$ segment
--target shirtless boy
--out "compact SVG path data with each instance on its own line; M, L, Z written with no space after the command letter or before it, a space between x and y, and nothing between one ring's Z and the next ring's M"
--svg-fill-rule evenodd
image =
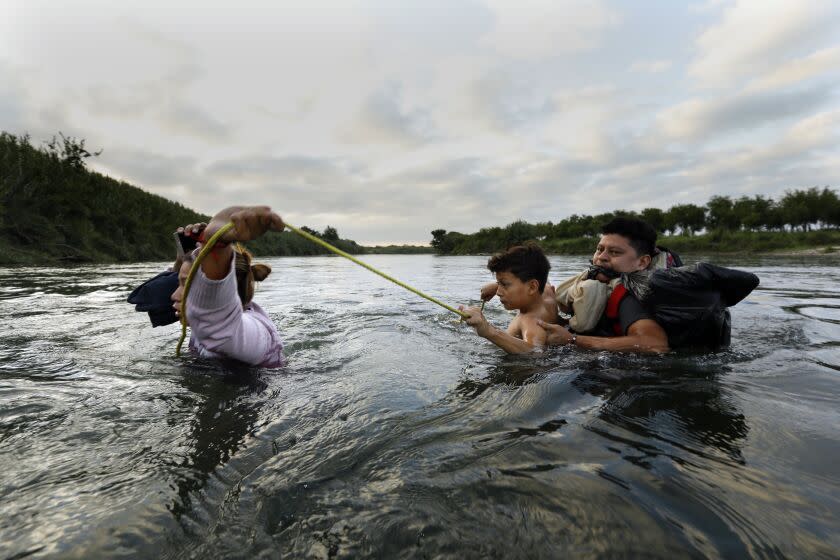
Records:
M550 265L542 250L535 244L530 243L523 246L512 247L505 252L491 258L488 263L488 269L496 275L496 290L492 290L492 283L482 290L482 299L490 299L496 294L505 308L510 310L515 309L519 311L505 332L490 325L479 308L458 308L468 314L466 322L476 329L477 334L489 340L509 353L523 353L545 346L547 337L546 332L537 322L553 323L557 322L556 304L552 295L543 297Z

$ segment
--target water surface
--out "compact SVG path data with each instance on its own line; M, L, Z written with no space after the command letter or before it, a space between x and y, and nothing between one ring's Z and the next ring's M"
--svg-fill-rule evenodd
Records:
M174 358L178 327L156 328L124 301L131 289L165 264L0 270L0 558L79 557L248 558L455 557L838 558L840 547L840 287L840 260L776 258L715 262L736 265L760 275L761 287L733 310L733 347L710 355L625 356L560 348L538 355L510 357L456 322L453 315L340 258L267 258L274 270L254 298L271 314L286 341L289 366L278 370L236 368L202 360ZM383 256L365 256L366 261L450 303L475 303L479 286L490 279L483 257ZM581 269L584 258L552 257L552 282ZM486 310L491 321L503 327L511 316L494 302Z

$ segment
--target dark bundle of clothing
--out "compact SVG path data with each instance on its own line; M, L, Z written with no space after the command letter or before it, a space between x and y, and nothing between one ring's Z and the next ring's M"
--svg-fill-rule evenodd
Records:
M179 286L178 271L165 271L148 280L133 290L128 297L128 303L134 304L137 312L147 312L153 327L168 325L179 320L173 307L171 296Z
M740 302L758 286L760 280L755 274L702 262L694 265L658 271L650 276L647 297L642 300L644 305L653 312L655 319L667 332L671 348L687 347L705 347L713 349L728 347L730 343L731 317L728 308Z
M620 275L622 283L627 290L634 294L668 335L670 348L696 347L716 350L729 346L731 335L731 316L728 309L741 301L759 285L759 279L755 274L702 262L684 267L678 256L670 252L669 257L675 259L676 266L662 269L644 271ZM606 271L593 266L590 271L591 277Z

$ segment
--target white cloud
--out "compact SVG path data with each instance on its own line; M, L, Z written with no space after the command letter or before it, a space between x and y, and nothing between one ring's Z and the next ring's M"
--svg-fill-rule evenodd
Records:
M197 178L197 158L188 156L168 156L144 149L130 150L110 149L104 150L98 158L91 160L92 167L119 180L124 180L154 190L158 195L176 188L192 183Z
M834 91L829 87L817 87L800 91L745 91L722 97L694 98L663 110L656 118L663 132L669 137L676 139L702 140L707 141L727 132L734 131L744 132L758 129L776 122L807 113L831 100Z
M837 4L826 0L737 0L725 8L721 21L705 30L697 39L698 55L689 68L689 74L705 85L722 86L765 71L777 64L780 59L788 56L803 46L821 38L838 27L837 14Z
M800 119L782 130L769 141L760 145L753 145L747 142L724 148L715 148L699 151L692 156L684 155L681 161L675 162L665 180L673 182L674 177L684 186L693 186L701 196L693 201L702 203L712 195L724 193L733 195L752 194L777 195L785 189L806 187L825 183L835 176L838 168L835 147L840 139L840 109L816 113ZM815 169L824 169L822 180L815 178Z
M411 148L432 139L436 133L436 127L428 111L421 108L406 108L399 85L390 85L370 94L363 104L354 122L342 135L347 142L390 146L398 148Z
M412 0L253 4L248 11L233 5L190 2L138 4L93 2L80 12L77 4L8 2L13 17L0 24L0 126L16 133L30 131L36 144L59 130L88 140L89 147L106 149L94 167L208 214L232 203L265 203L277 207L291 222L323 229L328 223L359 242L428 241L430 230L439 227L467 232L519 219L555 221L568 215L685 202L704 203L710 195L756 191L770 194L791 186L830 183L837 177L838 46L824 43L836 19L818 2L789 4L713 1L700 10L647 5L630 7L599 1ZM656 21L662 32L653 34L639 21Z
M195 101L178 100L166 104L159 115L160 122L164 130L174 134L181 134L198 138L206 141L219 142L229 140L232 133L230 126L218 120L208 111L201 107L199 103Z
M643 60L641 61L637 61L632 64L629 69L630 72L638 72L654 74L663 72L671 68L672 64L671 60Z
M833 47L819 50L804 57L785 62L765 75L756 79L748 85L748 90L768 90L777 89L818 76L831 75L836 81L840 75L840 47Z
M833 148L840 137L840 110L832 110L814 114L799 121L791 126L784 141L781 145L793 146L800 151L815 148Z
M12 131L17 131L22 128L23 99L25 91L21 84L17 83L15 76L15 72L0 60L0 122L5 130Z
M520 58L551 56L591 49L599 44L602 33L620 22L620 16L601 1L569 0L527 0L516 2L505 0L485 0L495 19L495 29L483 38L483 43L493 48L502 55Z

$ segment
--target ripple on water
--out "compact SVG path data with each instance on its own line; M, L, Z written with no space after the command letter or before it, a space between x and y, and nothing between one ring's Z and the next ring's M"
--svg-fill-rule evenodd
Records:
M800 305L787 308L792 312L800 314L808 318L826 322L833 324L840 324L840 305L834 306L835 305L830 306L824 305L820 306L808 305Z
M733 347L724 352L641 357L556 349L537 355L508 358L448 313L338 259L267 259L283 278L261 288L257 298L281 329L290 364L281 370L239 369L193 358L171 359L178 328L149 328L148 319L121 302L131 288L164 264L46 270L0 275L0 465L3 469L0 534L4 556L101 557L308 557L586 556L601 557L830 557L840 546L840 483L833 465L840 463L836 342L840 303L834 267L803 270L803 263L756 263L762 288L733 311ZM369 257L375 262L446 302L475 302L477 286L488 280L484 257ZM586 259L551 258L558 276L579 269ZM512 316L491 302L486 317L503 327Z

